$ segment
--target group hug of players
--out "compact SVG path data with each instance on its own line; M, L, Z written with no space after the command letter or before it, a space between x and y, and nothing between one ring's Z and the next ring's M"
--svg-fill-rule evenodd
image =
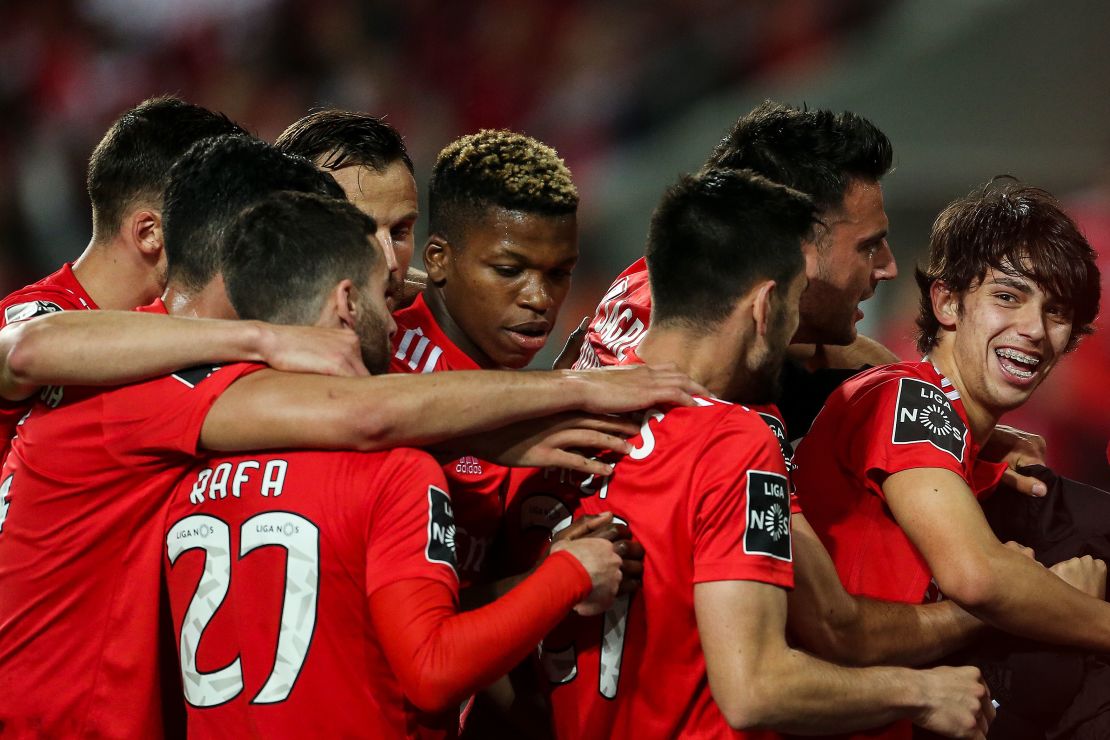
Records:
M996 423L1023 402L1091 328L1100 301L1096 254L1050 193L1001 179L952 202L935 221L927 264L919 269L921 361L904 362L856 332L860 303L899 271L889 245L880 181L893 162L889 139L864 117L765 103L738 120L696 174L683 176L662 195L651 221L644 256L618 277L560 363L578 368L519 373L548 340L577 259L577 187L553 149L517 132L483 131L454 140L438 155L427 190L426 275L411 268L418 211L413 166L398 133L377 117L329 109L296 121L271 146L222 116L173 98L157 98L124 113L93 151L87 174L94 234L81 258L0 302L0 388L6 457L0 481L0 733L5 737L371 737L709 738L790 733L909 737L912 724L951 737L984 737L996 710L978 668L931 666L993 629L1085 651L1110 651L1105 564L1084 556L1045 569L1021 546L996 539L978 502L1002 480L1036 497L1045 484L1016 470L1044 450L1039 439Z

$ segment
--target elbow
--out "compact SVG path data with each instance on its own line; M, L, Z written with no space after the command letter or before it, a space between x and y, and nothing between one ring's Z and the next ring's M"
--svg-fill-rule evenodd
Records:
M972 557L960 563L956 567L934 573L937 584L944 595L968 611L975 614L988 607L997 600L999 587L996 571L988 559Z
M758 679L755 683L764 685L750 685L733 692L731 696L716 702L728 725L735 731L749 731L771 728L774 723L774 699L768 685Z
M420 678L403 687L406 698L418 709L422 712L430 714L438 714L452 708L457 708L465 696L465 692L452 692L448 686L439 684L443 683L430 679Z
M396 421L390 418L391 414L384 399L380 404L344 403L340 410L339 424L341 431L338 447L367 452L388 449L405 443L398 438Z
M5 373L8 385L20 392L27 392L39 385L47 384L45 380L40 382L39 358L41 354L40 346L42 342L41 331L36 331L35 322L23 322L4 329L10 339L5 359ZM10 400L19 400L20 396Z

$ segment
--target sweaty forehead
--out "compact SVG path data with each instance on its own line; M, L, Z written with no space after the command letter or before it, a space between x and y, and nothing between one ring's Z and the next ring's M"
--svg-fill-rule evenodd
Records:
M414 177L400 161L389 164L383 172L364 165L355 165L334 170L332 174L352 203L361 210L381 222L389 222L415 216L417 211L417 193Z

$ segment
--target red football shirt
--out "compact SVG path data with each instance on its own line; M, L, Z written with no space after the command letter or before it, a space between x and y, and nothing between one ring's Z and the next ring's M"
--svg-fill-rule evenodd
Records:
M157 642L158 633L161 520L170 491L195 458L202 423L212 403L232 381L256 369L257 365L194 368L152 381L110 389L47 387L22 426L0 476L0 675L0 724L9 730L49 736L158 737L162 731Z
M833 393L796 452L794 480L807 517L828 548L848 592L910 604L925 601L932 576L930 568L887 510L881 484L890 474L913 468L944 468L962 476L977 497L994 488L1006 465L977 461L979 448L969 434L967 417L956 388L928 362L908 362L874 368L848 380Z
M366 600L378 589L403 579L428 578L458 589L453 564L450 503L439 466L428 454L407 448L375 453L299 451L219 457L205 462L182 480L172 498L165 527L165 568L189 716L189 736L239 738L248 735L272 738L342 737L415 738L415 711L405 700L372 628Z
M590 323L579 356L574 365L574 369L588 369L622 363L629 349L634 350L645 335L650 322L651 298L646 259L641 257L617 277L601 300L594 317Z
M78 281L72 270L72 265L67 263L57 271L37 282L15 291L0 301L0 328L9 324L64 310L97 310L97 306ZM3 446L0 450L0 460L6 455L18 423L33 405L33 399L14 402L0 399L0 438Z
M509 473L507 468L470 456L465 456L442 466L454 504L459 577L463 587L489 579L489 574L483 572L494 539L500 525ZM422 373L457 370L479 370L479 366L447 337L435 320L423 297L419 295L410 306L395 313L394 318L398 327L393 339L394 343L390 371L398 373Z
M577 502L566 499L574 516L610 511L628 525L645 550L643 587L632 596L621 597L606 615L589 618L572 617L545 640L541 660L552 689L551 699L558 738L655 738L686 737L709 738L759 737L760 733L741 734L730 729L711 695L694 611L693 584L723 580L754 580L786 588L793 586L787 477L779 445L764 422L746 407L700 398L698 407L649 412L628 456L620 459L608 480L588 480L579 485ZM522 510L529 511L528 501L521 500Z

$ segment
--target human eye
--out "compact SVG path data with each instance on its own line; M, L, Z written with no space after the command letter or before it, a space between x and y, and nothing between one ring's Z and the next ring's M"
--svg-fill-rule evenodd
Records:
M993 295L1000 303L1007 304L1016 304L1019 300L1016 294L1007 290L998 290Z
M391 231L391 236L394 241L402 241L409 237L412 231L411 225L406 224L404 225L396 226Z
M508 278L515 277L521 274L522 270L518 267L510 265L493 265L492 268L499 276Z

